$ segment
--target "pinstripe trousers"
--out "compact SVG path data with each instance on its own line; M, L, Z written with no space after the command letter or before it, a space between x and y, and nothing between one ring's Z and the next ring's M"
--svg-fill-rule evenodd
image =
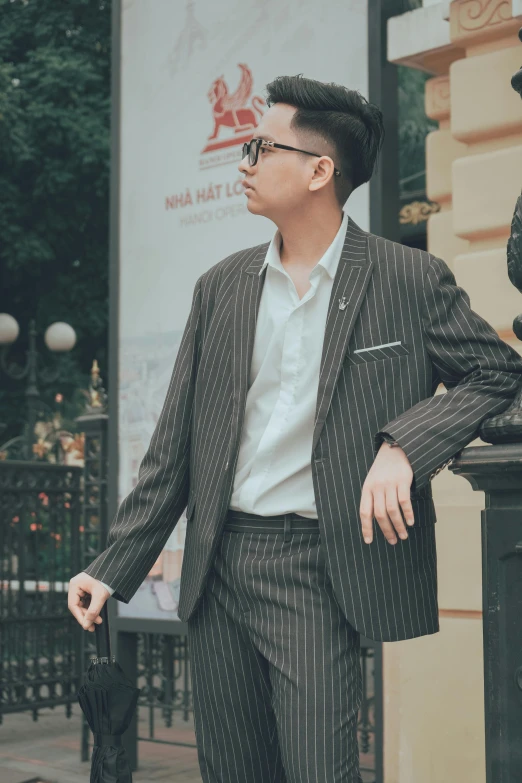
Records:
M362 695L359 634L346 620L336 600L326 570L317 521L290 514L268 517L229 510L206 585L195 613L187 620L195 728L199 766L205 783L360 783L357 724ZM273 532L276 523L284 524L284 531Z

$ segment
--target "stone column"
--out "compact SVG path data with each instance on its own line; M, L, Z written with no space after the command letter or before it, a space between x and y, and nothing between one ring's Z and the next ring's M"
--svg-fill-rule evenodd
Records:
M456 159L466 154L467 146L453 137L450 125L451 106L450 95L450 79L449 72L426 81L425 90L425 107L426 115L439 123L439 128L426 136L426 196L440 205L440 212L430 215L427 227L427 239L428 251L445 260L453 270L455 255L466 252L469 246L469 241L454 234L453 219L452 165Z
M522 113L519 96L511 89L510 78L520 67L521 53L518 31L522 23L522 16L512 17L511 1L505 0L454 0L450 7L450 32L452 42L464 50L465 56L451 64L449 73L451 116L450 131L453 142L461 151L452 162L453 230L455 235L470 244L454 256L453 269L458 281L469 293L473 308L494 325L504 339L519 347L511 328L512 320L520 310L520 294L509 282L506 272L506 248L514 206L520 193L522 169Z

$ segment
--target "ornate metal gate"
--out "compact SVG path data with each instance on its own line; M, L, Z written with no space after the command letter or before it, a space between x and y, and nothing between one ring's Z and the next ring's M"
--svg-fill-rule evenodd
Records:
M39 709L64 704L68 718L74 703L82 669L81 638L77 631L78 624L67 608L68 580L79 570L80 512L80 482L83 468L78 467L19 461L0 461L0 723L3 714L31 710L36 721Z

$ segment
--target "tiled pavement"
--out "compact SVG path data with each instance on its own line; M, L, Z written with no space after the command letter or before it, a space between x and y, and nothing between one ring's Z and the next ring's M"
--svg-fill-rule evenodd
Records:
M65 717L64 708L42 710L37 722L33 722L31 713L4 715L0 730L0 783L24 783L40 776L45 783L89 783L90 761L81 762L80 756L81 710L79 706L73 706L73 715L69 720ZM133 774L133 783L145 783L159 781L178 783L202 783L195 748L190 748L140 741L138 745L138 769ZM158 718L155 730L155 738L195 744L195 739L192 721L186 722L177 715L173 721L173 728L163 729ZM145 737L148 733L148 724L145 710L140 710L139 723L139 735ZM91 744L89 754L93 751Z
M81 709L74 704L72 718L66 719L63 708L41 710L37 723L33 721L30 713L4 715L3 722L0 726L0 783L25 783L41 776L43 783L89 783L90 761L81 762L80 754ZM140 741L138 745L138 769L133 774L133 783L151 783L162 781L172 783L202 783L195 748ZM195 739L192 721L186 722L177 714L173 719L173 728L164 728L158 715L155 722L155 738L194 744ZM141 709L139 713L139 736L148 736L147 710ZM371 765L372 758L361 753L361 766ZM374 781L374 775L363 773L363 781ZM92 751L90 744L89 756Z

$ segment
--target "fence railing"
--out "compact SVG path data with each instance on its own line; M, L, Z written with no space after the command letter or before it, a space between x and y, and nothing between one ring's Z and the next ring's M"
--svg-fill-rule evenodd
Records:
M32 710L36 720L40 708L65 704L68 717L74 704L83 666L81 651L81 639L75 628L78 624L67 608L68 579L78 571L80 551L80 505L82 468L42 463L15 461L0 461L0 723L4 714Z

